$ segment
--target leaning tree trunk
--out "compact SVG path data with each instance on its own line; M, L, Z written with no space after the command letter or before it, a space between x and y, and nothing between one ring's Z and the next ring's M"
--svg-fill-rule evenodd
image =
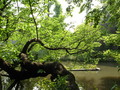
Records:
M9 90L10 90L16 85L17 85L16 90L19 86L19 82L22 80L25 80L26 79L38 77L41 76L39 77L44 77L50 74L51 74L51 81L55 81L56 78L57 80L58 76L67 76L66 81L68 82L67 85L69 89L70 90L79 90L78 85L76 83L75 78L73 74L67 70L65 68L61 63L57 62L49 62L41 63L31 62L28 58L27 51L29 50L30 52L30 48L34 45L32 45L33 42L37 42L47 49L55 50L60 49L64 49L62 48L53 48L55 49L47 47L39 40L37 39L31 39L31 40L27 42L23 48L23 49L19 55L19 57L21 60L21 68L22 68L21 70L17 70L13 68L13 66L9 63L0 58L0 68L8 73L8 74L10 78L15 80L8 89ZM44 71L45 72L40 72L40 70Z

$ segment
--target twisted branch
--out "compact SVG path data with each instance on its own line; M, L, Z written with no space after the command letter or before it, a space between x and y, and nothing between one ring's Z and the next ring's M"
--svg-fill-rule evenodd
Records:
M31 47L32 47L36 44L38 43L45 48L49 50L65 50L67 53L72 54L77 54L81 52L82 53L88 50L84 50L79 49L77 52L71 53L69 52L72 50L73 50L77 49L80 44L79 42L78 44L75 48L71 48L61 47L54 48L46 46L43 42L39 39L34 38L34 39L29 40L24 46L21 52L22 53L28 54L27 53L27 51L30 51ZM32 44L33 42L37 42L35 43L30 46L31 42ZM87 49L89 47L85 48ZM30 48L29 49L29 47L30 47Z

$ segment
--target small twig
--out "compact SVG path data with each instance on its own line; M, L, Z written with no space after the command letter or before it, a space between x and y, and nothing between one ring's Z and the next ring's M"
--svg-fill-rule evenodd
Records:
M1 74L0 72L0 76L10 77L8 76L10 75L5 74Z
M5 11L3 10L13 1L11 0L7 3L5 1L5 5L1 8L0 9L1 11Z
M18 12L19 14L19 9L18 0L17 3Z
M66 32L59 42L58 44L59 46L61 42L65 39L66 35L68 32Z
M7 90L12 90L12 89L18 82L16 79L10 86L10 88L9 86Z
M20 81L18 81L16 86L15 90L18 90L20 85Z
M29 0L30 9L33 20L36 28L36 32L37 38L38 40L38 30L37 23L33 14L33 9L32 8L31 1Z

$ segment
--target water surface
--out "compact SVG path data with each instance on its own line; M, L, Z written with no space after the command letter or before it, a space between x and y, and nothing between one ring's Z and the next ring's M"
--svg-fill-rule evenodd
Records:
M98 71L72 71L72 72L75 76L76 77L76 81L86 90L115 90L115 87L120 87L120 72L118 72L117 64L113 63L102 63L97 66L102 70ZM119 88L118 90L120 90Z

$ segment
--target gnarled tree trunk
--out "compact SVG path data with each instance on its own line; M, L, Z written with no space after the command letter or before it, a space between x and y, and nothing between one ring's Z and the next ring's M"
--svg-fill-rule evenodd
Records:
M23 80L31 78L34 78L39 76L44 77L50 74L51 74L51 81L55 81L53 80L58 78L58 76L67 76L66 82L67 81L68 81L68 85L67 85L69 89L70 90L79 90L78 86L75 81L75 78L73 74L67 70L65 68L61 63L57 62L49 62L41 63L31 62L28 58L27 54L27 50L30 50L31 47L32 46L32 42L37 42L41 44L41 45L47 49L55 50L60 49L64 49L62 48L53 48L55 49L47 47L39 40L37 39L31 39L31 40L27 42L23 48L23 49L19 55L19 57L22 61L21 64L21 68L23 69L19 70L15 70L10 63L7 62L0 58L0 68L8 73L8 74L10 78L15 80L8 89L9 90L10 90L16 85L18 86L15 88L18 88L19 83L22 79ZM45 71L43 72L39 72L40 70ZM31 44L31 46L29 45Z

